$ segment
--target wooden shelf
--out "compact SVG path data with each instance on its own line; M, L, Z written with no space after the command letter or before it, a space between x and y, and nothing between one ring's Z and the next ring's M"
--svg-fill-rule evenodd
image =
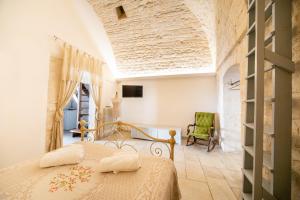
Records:
M264 100L266 102L271 103L275 102L275 98L271 97L265 97Z
M255 22L248 28L247 35L248 35L253 32L255 31L255 26L256 26Z
M248 52L247 57L253 56L255 54L255 50L256 48L255 47L253 48Z
M255 8L255 0L252 0L248 7L248 12L249 12L253 9Z
M252 200L252 193L243 193L242 195L244 200Z
M272 191L272 186L271 182L264 178L262 180L262 186L264 190L266 190L269 194L273 194L271 193Z
M255 77L255 73L252 74L247 76L246 79L247 80Z
M273 40L273 38L275 35L275 31L273 31L269 33L265 39L264 45L267 46L271 44Z
M273 173L273 166L271 157L271 153L270 152L264 151L263 154L263 165L267 168Z
M253 148L254 150L253 146L243 146L244 150L248 152L252 157L254 156L254 152Z
M291 135L286 133L291 131L291 126L292 108L290 104L292 95L291 81L292 75L295 71L295 65L292 61L292 54L291 37L292 33L291 20L291 2L282 0L283 1L270 0L266 1L254 0L248 0L248 40L249 48L247 54L247 58L248 62L246 79L247 81L245 105L247 110L245 114L246 122L255 122L255 126L253 123L244 123L245 129L244 153L243 170L244 177L242 199L246 200L261 199L275 200L278 196L286 199L291 199L290 175L291 163ZM271 82L272 86L273 95L265 97L264 94L265 73L267 72L272 73L273 78ZM264 151L264 137L271 137L272 147L269 151ZM272 105L272 112L265 116L264 107ZM272 118L272 126L268 126L264 123L268 117ZM267 170L268 175L268 179L262 175L262 169ZM270 26L270 32L266 34L265 30ZM280 163L280 167L275 167L276 163Z
M272 0L270 3L269 2L265 8L265 21L266 21L271 17L272 13L272 6L274 2L274 0Z
M272 51L265 48L264 52L265 54L265 60L266 60L273 64L277 67L290 73L294 73L295 69L295 66L292 60L286 57L280 55Z
M263 100L266 102L275 102L275 98L271 97L267 97ZM253 99L244 100L245 103L254 103L255 101L254 97Z
M249 128L254 129L254 123L244 123L244 127L245 126Z
M245 100L244 102L249 103L254 103L255 101L255 99L247 99L249 100Z
M264 130L264 134L274 137L275 136L274 132L275 131L270 128L265 128Z
M245 176L249 181L249 182L253 184L253 170L251 169L243 169L243 173Z
M82 83L80 83L79 90L79 94L78 111L79 109L78 116L78 120L84 119L88 124L89 108L89 104L88 106L90 96L89 95L89 88L90 86L86 84Z
M275 69L276 66L274 65L270 65L272 66L265 67L264 72L268 72L274 69Z

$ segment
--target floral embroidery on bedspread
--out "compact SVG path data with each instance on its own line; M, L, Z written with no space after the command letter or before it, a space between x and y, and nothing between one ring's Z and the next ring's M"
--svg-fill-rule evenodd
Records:
M75 184L79 182L84 183L82 182L87 182L90 180L91 176L94 171L90 168L92 167L86 167L78 165L78 166L71 167L69 173L60 173L53 177L50 182L49 184L50 188L49 187L49 192L55 192L59 189L63 189L65 191L73 191L74 187L75 189Z

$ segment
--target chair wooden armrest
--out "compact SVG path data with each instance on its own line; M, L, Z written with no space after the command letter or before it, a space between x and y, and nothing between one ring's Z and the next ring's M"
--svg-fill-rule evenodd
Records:
M213 120L213 122L210 128L210 134L209 132L210 137L214 137L214 134L215 130L214 132L215 128L215 120Z
M195 122L194 124L189 124L187 127L187 135L189 135L190 131L190 127L192 127L196 126Z
M214 135L214 133L215 127L211 126L213 127L210 127L210 133L209 133L212 138Z

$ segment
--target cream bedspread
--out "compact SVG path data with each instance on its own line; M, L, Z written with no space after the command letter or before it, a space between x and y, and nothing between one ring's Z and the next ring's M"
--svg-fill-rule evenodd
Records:
M111 155L115 150L102 145L84 142L85 156L84 161L79 164L47 168L39 168L39 161L31 161L0 170L0 199L19 199L46 200L50 199L63 200L73 199L96 200L175 200L180 199L180 193L177 180L176 170L172 161L168 159L146 156L141 156L142 166L137 172L122 172L117 174L109 173L101 173L97 171L97 165L102 157Z

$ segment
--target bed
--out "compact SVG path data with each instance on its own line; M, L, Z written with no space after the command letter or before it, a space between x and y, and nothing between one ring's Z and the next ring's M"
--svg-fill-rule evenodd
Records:
M121 172L117 174L111 173L101 173L97 171L97 165L102 158L112 155L115 152L120 150L103 145L85 141L79 143L83 145L85 152L84 160L80 163L75 165L68 165L46 168L39 168L39 160L28 161L24 163L0 170L0 199L30 199L34 200L61 199L65 200L70 199L96 200L101 199L106 200L132 200L136 199L167 200L176 200L181 198L180 191L178 186L176 170L172 161L172 159L152 156L140 155L142 165L140 169L134 172Z

